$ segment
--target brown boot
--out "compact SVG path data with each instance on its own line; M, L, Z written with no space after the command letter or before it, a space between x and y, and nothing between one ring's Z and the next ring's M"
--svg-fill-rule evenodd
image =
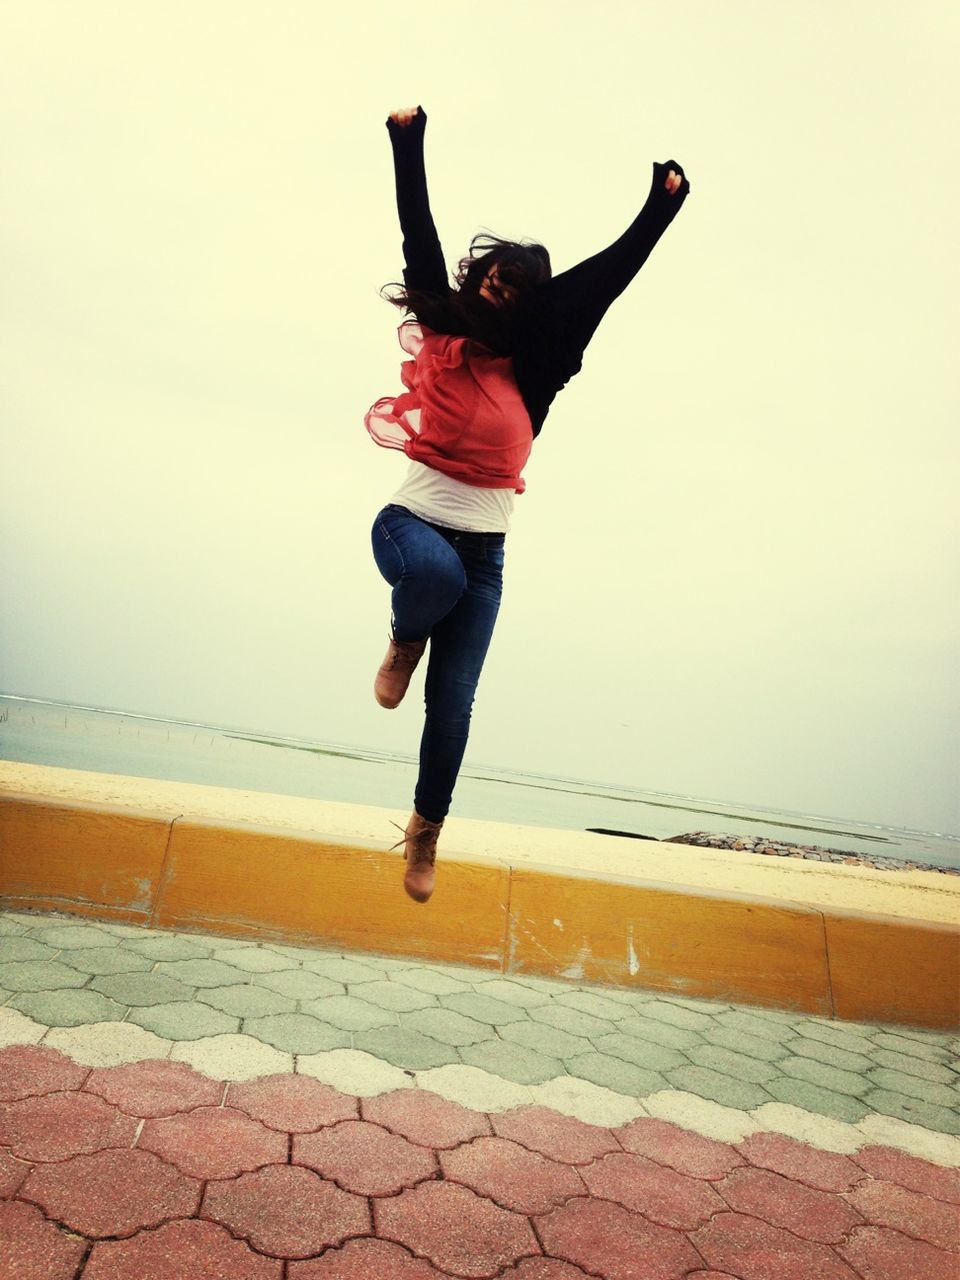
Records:
M385 708L394 709L402 700L406 692L412 675L424 652L427 642L427 638L408 642L398 642L391 637L387 653L378 671L375 683L375 696L378 703Z
M435 865L437 840L443 823L436 823L426 820L414 810L407 825L404 838L406 868L404 878L404 887L409 896L420 903L426 902L433 892L435 883Z

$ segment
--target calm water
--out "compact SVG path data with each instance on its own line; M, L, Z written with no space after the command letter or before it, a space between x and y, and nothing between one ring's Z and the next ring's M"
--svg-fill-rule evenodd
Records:
M14 761L404 809L410 807L416 772L416 759L355 746L317 743L253 732L176 722L11 696L0 696L0 758ZM473 765L462 769L454 801L457 816L528 825L572 829L602 828L661 839L695 831L759 836L960 868L960 838L648 791Z

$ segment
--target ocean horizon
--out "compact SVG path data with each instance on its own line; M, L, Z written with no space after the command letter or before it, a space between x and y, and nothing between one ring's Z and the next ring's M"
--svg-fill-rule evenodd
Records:
M15 762L168 780L398 809L410 809L417 767L416 757L355 744L314 741L260 730L207 724L13 694L0 694L0 758ZM960 868L960 836L651 790L600 781L520 771L467 760L460 773L451 815L532 826L582 830L596 829L662 840L694 832L753 837L825 847L857 854Z

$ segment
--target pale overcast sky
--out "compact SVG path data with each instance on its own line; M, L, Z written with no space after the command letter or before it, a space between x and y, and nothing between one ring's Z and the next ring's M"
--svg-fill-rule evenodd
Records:
M958 719L956 394L957 8L945 2L701 0L320 4L303 0L7 1L0 50L3 470L0 485L2 691L324 740L415 752L423 716L419 690L395 713L375 706L371 682L386 645L389 595L369 553L370 522L403 476L403 457L374 447L361 422L373 400L400 390L397 314L377 293L402 270L385 115L397 105L424 104L430 198L450 264L480 228L543 240L561 271L618 237L646 199L652 160L679 159L692 182L691 197L637 279L605 317L579 375L557 399L534 450L508 539L504 603L475 707L469 761L939 831L960 831L956 739Z

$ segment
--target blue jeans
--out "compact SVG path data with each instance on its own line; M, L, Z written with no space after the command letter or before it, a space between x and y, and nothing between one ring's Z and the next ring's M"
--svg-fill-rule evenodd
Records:
M420 749L420 765L414 800L416 811L429 821L440 822L446 817L467 742L473 701L500 605L505 538L503 533L470 533L430 524L400 506L389 504L378 513L372 528L373 553L379 570L392 588L393 635L398 642L430 637L425 689L426 716Z

